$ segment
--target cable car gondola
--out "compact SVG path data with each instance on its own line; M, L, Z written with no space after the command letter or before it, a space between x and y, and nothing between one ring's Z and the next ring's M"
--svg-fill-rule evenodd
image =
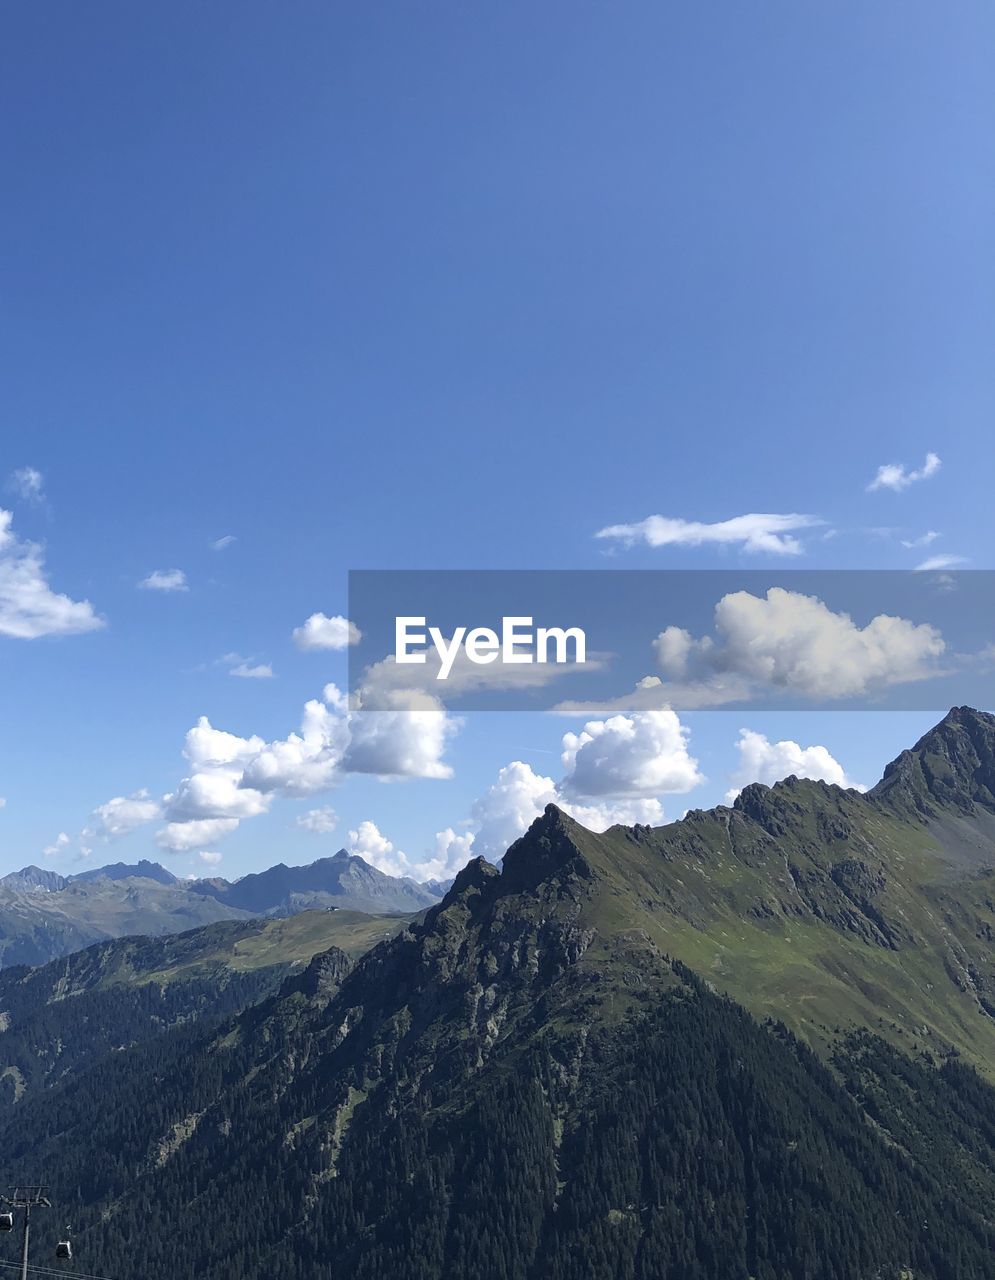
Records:
M9 1212L0 1212L0 1231L6 1232L13 1230L14 1224L14 1220L13 1213Z
M55 1253L56 1258L71 1260L73 1256L71 1242L68 1240L58 1241Z

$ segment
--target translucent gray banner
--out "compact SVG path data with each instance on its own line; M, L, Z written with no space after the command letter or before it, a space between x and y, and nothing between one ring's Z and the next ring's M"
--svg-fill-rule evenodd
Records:
M544 710L569 715L603 716L654 707L703 708L941 710L960 702L991 709L995 690L995 574L989 571L936 572L779 570L620 570L352 571L349 580L349 615L360 635L350 652L349 681L353 703L368 709Z

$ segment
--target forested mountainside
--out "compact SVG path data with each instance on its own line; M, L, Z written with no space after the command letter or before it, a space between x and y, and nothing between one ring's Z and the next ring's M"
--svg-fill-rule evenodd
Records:
M508 852L501 872L478 859L462 872L440 905L348 966L333 949L284 982L278 993L223 1023L186 1024L24 1099L0 1120L9 1181L45 1169L91 1271L113 1278L134 1274L137 1241L143 1275L235 1280L399 1277L403 1280L593 1280L607 1275L625 1280L975 1280L995 1276L995 1098L991 951L995 718L961 707L891 767L869 795L798 780L747 789L734 804L656 830L615 828L594 836L552 806Z
M335 908L377 915L415 913L439 902L445 890L441 885L420 885L409 879L386 875L353 854L343 851L305 866L278 865L233 882L217 878L182 882L157 863L115 864L67 878L31 865L0 879L0 968L19 964L40 965L101 940L138 935L161 936L224 920L248 920L257 916L288 916L301 911Z
M239 1011L276 991L289 973L304 968L314 955L334 946L341 952L343 967L366 949L404 927L407 917L371 917L356 912L306 912L286 919L224 922L164 938L128 938L98 944L38 968L18 967L0 971L0 1108L19 1102L30 1092L68 1079L106 1056L154 1037L172 1026L204 1017L216 1018Z

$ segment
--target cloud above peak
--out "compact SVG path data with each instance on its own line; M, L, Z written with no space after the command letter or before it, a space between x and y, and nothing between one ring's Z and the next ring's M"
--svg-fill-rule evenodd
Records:
M726 802L731 804L743 787L755 781L770 785L791 775L828 782L846 788L854 788L861 791L867 789L849 778L844 768L825 746L819 745L804 747L792 740L783 740L773 743L763 734L744 727L737 743L739 762L731 780L734 785L726 794Z
M888 489L899 493L914 484L930 478L940 470L942 464L938 454L928 451L922 466L918 469L907 469L903 463L892 463L881 465L874 478L867 486L867 491L872 492L882 489Z
M643 543L653 548L667 546L697 547L704 545L738 546L746 552L782 555L799 555L803 548L795 532L824 524L822 520L812 515L798 514L750 513L714 523L708 523L658 515L652 515L637 523L612 525L599 530L595 536L600 539L613 540L627 546Z

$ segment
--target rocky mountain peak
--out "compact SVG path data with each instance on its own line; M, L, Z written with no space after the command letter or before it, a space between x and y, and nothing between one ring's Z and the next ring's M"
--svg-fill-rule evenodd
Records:
M509 848L503 859L502 883L504 887L512 891L532 888L541 881L548 880L567 870L587 878L592 870L582 854L582 846L589 833L554 804L548 804L541 816L535 819L525 834Z
M882 779L870 793L873 798L886 802L890 807L913 812L924 818L934 816L945 808L968 814L976 805L995 813L995 715L962 706L953 708L910 749L902 752L885 770Z

